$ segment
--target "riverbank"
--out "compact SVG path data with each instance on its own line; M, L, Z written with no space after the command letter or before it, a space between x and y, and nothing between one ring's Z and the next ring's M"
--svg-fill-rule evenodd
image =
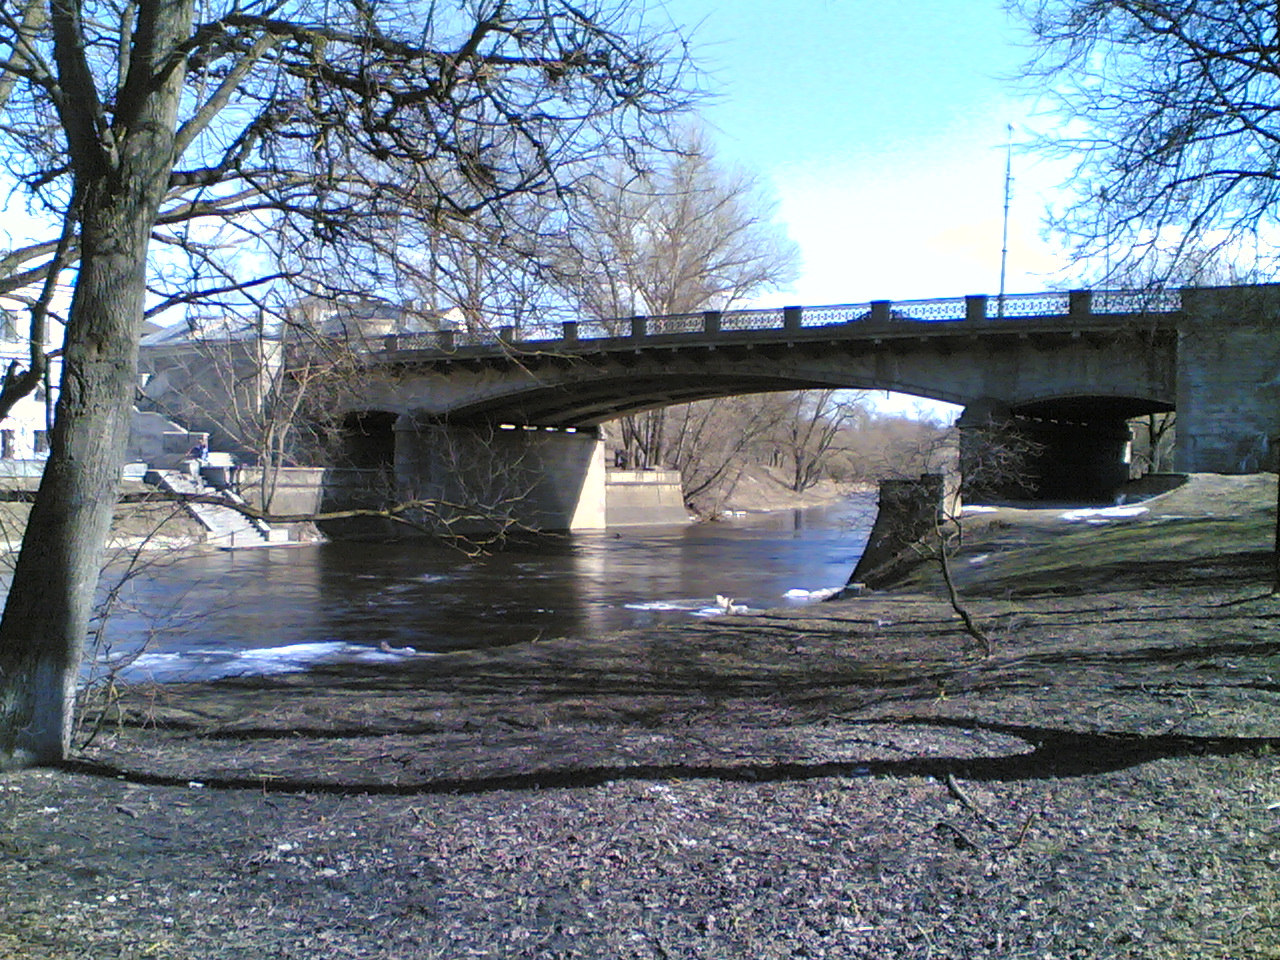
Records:
M837 482L829 479L819 480L804 491L796 492L789 485L782 471L760 465L750 465L742 470L725 499L722 510L747 513L805 509L836 504L856 493L875 493L875 484Z
M21 772L1 778L0 953L26 957L763 957L1280 958L1280 607L1269 591L1274 478L1208 478L1146 504L1146 513L1062 517L1065 509L972 514L957 570L966 598L996 641L993 657L978 657L926 567L901 591L753 617L728 617L681 627L418 658L405 665L132 690L103 713L94 742L65 770Z

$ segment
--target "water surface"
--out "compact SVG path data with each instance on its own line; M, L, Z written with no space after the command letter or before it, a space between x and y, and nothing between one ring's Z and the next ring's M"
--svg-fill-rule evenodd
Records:
M845 583L862 550L873 514L870 495L827 508L753 515L679 528L625 528L608 532L537 538L476 559L428 542L376 544L344 543L153 558L125 584L104 632L107 642L98 659L146 651L125 672L129 677L175 680L300 669L318 661L403 658L402 647L421 653L496 646L559 636L594 637L609 631L721 614L715 596L731 597L736 605L760 609L811 602Z

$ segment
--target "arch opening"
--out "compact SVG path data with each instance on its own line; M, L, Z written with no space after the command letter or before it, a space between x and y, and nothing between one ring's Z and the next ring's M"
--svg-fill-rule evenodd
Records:
M987 499L1029 499L1041 501L1111 502L1131 477L1132 432L1129 421L1137 417L1172 411L1172 404L1146 398L1085 396L1070 396L1040 400L1011 406L988 400L969 405L957 424L961 432L961 469L966 478L966 495ZM993 468L991 464L1003 464L1003 469Z
M378 469L394 466L396 453L395 426L399 416L395 413L375 410L348 413L342 419L339 431L338 446L335 459L340 466L361 469Z

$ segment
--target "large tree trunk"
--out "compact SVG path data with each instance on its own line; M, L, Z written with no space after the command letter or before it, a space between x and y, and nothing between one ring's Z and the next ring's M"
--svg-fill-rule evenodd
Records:
M83 55L83 29L76 6L53 5L61 85L67 98L60 107L72 163L80 220L81 259L65 336L63 374L47 465L30 515L0 627L0 768L58 762L68 751L79 666L114 508L130 411L136 385L137 349L145 296L145 270L149 237L174 164L175 124L184 70L168 56L190 32L192 0L152 0L139 5L128 80L116 93L115 126L103 132L98 95Z
M115 505L129 411L136 382L137 325L142 313L146 237L136 238L134 225L94 224L100 255L90 255L88 235L73 302L61 389L47 465L31 512L0 629L0 763L18 764L54 762L65 754L71 730L72 700L106 540ZM111 211L100 219L121 219L124 211Z

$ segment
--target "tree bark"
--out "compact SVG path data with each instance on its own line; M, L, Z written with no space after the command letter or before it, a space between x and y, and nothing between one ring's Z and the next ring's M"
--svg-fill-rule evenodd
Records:
M136 326L141 314L145 243L131 242L118 224L101 224L96 232L115 249L103 256L85 256L76 289L50 455L31 513L0 628L0 681L4 686L0 724L0 756L15 764L52 762L63 757L69 741L73 699L83 641L87 631L102 555L114 507L136 369Z
M79 665L114 507L137 377L137 350L143 313L149 237L174 164L174 135L183 70L168 54L191 32L191 0L154 0L140 4L128 80L120 90L112 129L104 131L91 115L99 101L83 67L73 15L58 24L58 60L65 101L61 108L69 142L80 221L81 259L66 330L62 383L45 471L33 505L0 626L0 768L52 763L63 759L70 745Z

